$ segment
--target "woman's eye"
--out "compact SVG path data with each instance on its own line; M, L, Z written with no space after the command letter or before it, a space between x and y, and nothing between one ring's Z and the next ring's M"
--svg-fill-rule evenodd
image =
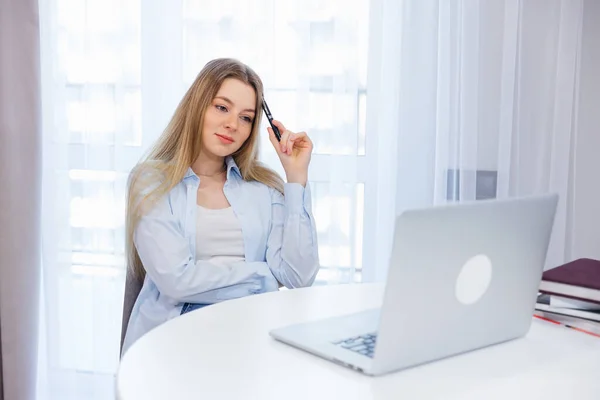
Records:
M216 105L216 107L219 111L226 112L227 110L228 109L224 106L220 105Z
M252 122L252 118L245 116L241 118L246 122L250 123Z

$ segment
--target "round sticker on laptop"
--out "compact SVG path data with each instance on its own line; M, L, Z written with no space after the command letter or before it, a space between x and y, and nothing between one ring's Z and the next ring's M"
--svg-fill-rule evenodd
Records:
M467 305L476 303L483 295L487 290L490 284L492 275L492 264L490 259L485 255L481 254L471 258L463 265L456 281L455 292L457 298L460 303Z

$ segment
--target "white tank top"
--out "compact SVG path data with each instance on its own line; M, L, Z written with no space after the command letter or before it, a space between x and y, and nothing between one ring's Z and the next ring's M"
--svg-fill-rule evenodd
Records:
M196 260L210 261L217 264L224 265L239 261L245 261L244 242L242 232L241 225L231 207L220 209L208 209L201 206L197 206L196 253Z

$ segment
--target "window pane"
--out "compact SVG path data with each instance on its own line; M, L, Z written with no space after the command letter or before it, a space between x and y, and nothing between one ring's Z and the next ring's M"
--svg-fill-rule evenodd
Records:
M117 109L117 132L116 137L117 143L129 146L141 147L142 143L142 109L141 90L137 87L126 87L116 93Z
M205 21L217 21L223 17L232 15L236 9L236 3L232 0L183 0L182 14L183 18L192 20Z
M319 255L322 269L318 279L328 279L335 275L338 281L348 281L353 275L356 270L362 268L362 249L364 201L364 184L360 183L352 184L338 184L322 182L317 182L312 185L313 201L313 211L316 223L319 245Z
M75 265L70 269L64 269L65 273L59 278L57 289L58 308L53 309L53 314L58 320L58 366L67 369L100 373L113 374L118 363L119 355L119 338L121 327L121 320L113 316L121 314L123 297L123 270L110 274L111 267L97 266L96 271L105 271L99 274L88 274L84 268Z
M68 231L70 235L68 242L63 244L63 250L84 253L98 253L98 257L109 255L113 257L122 255L124 251L123 234L125 218L125 199L122 190L116 190L116 184L123 184L123 179L115 171L69 170L70 184L69 188ZM93 261L78 259L73 261L79 264L112 264L105 259Z
M141 90L137 87L117 87L113 85L67 85L66 90L66 114L69 143L89 143L109 145L119 144L131 146L141 146L142 139L141 124ZM55 135L61 135L60 131L55 131Z
M68 83L83 83L87 82L108 83L121 82L131 84L140 84L140 54L139 47L141 31L139 0L116 1L92 0L58 0L59 43L58 44L59 63Z
M311 93L309 97L309 131L312 135L315 146L314 150L316 154L327 154L350 155L357 154L357 135L358 131L357 124L357 98L355 94L346 94L320 93Z
M114 143L114 135L116 127L116 114L114 85L89 85L84 87L71 87L71 93L79 91L78 97L74 93L67 104L67 112L68 128L71 133L80 137L75 141L80 142L110 144Z

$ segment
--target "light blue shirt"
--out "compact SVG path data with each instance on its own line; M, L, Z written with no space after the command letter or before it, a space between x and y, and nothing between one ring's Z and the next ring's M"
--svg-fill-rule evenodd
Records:
M289 288L311 286L319 269L318 249L316 229L311 209L311 198L309 184L305 187L296 183L285 183L283 194L261 183L244 181L237 166L232 158L228 156L227 161L227 178L224 187L224 193L241 225L244 242L245 261L223 266L196 259L196 225L197 195L200 179L190 168L182 181L175 186L152 210L142 217L134 233L134 243L146 272L144 283L132 310L123 346L123 354L140 337L155 327L180 314L184 303L214 303L245 296L278 290L278 282Z

